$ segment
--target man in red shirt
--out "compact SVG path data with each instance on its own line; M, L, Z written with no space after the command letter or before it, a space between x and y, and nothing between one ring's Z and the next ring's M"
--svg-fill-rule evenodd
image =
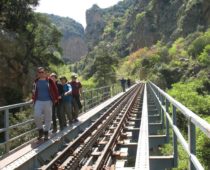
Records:
M72 105L73 103L73 115L74 121L78 121L78 119L77 119L79 111L82 107L82 105L80 101L80 97L82 93L82 84L78 81L77 80L77 76L78 75L74 74L71 76L72 80L72 81L68 83L72 86L72 92L73 100Z

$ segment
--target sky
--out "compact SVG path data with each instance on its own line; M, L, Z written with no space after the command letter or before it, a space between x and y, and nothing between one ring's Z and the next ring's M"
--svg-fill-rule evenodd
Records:
M36 7L35 10L37 12L53 14L65 17L69 17L75 20L80 23L85 27L86 27L86 23L85 12L87 9L91 8L93 4L97 4L100 8L106 8L112 6L116 4L122 0L40 0L39 2L39 6Z

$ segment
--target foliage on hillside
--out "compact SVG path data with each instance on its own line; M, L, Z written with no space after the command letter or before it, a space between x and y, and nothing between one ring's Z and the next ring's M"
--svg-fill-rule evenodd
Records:
M190 79L194 80L201 76L204 79L208 79L209 75L209 47L210 29L205 32L197 32L190 34L185 38L179 38L170 45L160 42L150 47L145 48L141 48L124 59L120 66L121 72L125 72L129 76L139 77L139 73L141 78L142 79L149 79L154 81L158 83L161 87L166 88L171 88L171 84L181 81L186 81Z
M78 62L75 68L75 64L72 70L79 73L79 74L83 76L84 79L89 79L91 76L91 80L92 80L95 82L96 86L109 85L116 82L116 67L118 62L117 57L117 55L114 51L113 53L112 46L109 44L105 44L102 42L98 45L100 46L94 47L98 49L97 50L91 53L89 53L89 57L84 58L82 61L82 63L86 63L85 67L83 64L79 63ZM83 70L83 72L79 72L82 70Z
M161 81L162 86L166 86L170 88L171 84L179 81L182 76L181 75L187 65L187 61L183 60L192 60L186 55L191 55L190 50L186 45L190 45L191 41L201 32L206 30L210 22L207 16L209 12L208 8L210 4L207 0L202 1L198 0L188 1L181 0L173 1L160 1L152 0L148 1L130 0L125 0L112 7L105 9L101 9L96 5L87 11L86 17L87 19L86 37L88 37L87 42L89 46L89 52L86 59L82 60L77 64L76 64L74 69L83 74L84 74L87 79L94 75L93 66L92 66L100 48L102 46L109 52L110 56L117 56L118 60L125 57L141 48L148 47L151 51L151 46L157 45L158 40L160 42L159 47L153 47L159 50L157 56L153 56L153 59L144 57L143 69L140 73L142 77L149 76L153 79L156 79L151 71L157 72L154 70L149 70L144 68L150 67L146 64L151 64L156 60L160 60L159 63L163 62L166 65L162 64L160 68L158 64L155 64L157 71L161 74L157 76L164 76L168 80L164 81ZM175 58L173 69L168 67L167 61L171 59L166 57L172 57ZM205 62L207 54L204 52L202 57L198 60ZM176 44L177 44L185 47L180 51ZM166 50L167 46L173 44L170 50ZM170 55L165 55L165 52L170 53ZM119 73L119 76L125 74ZM191 33L191 37L187 35ZM186 42L182 40L187 39Z

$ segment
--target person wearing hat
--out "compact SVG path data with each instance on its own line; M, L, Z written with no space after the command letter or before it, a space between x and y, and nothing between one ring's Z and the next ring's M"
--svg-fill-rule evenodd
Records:
M56 73L51 73L50 76L51 78L55 83L58 89L59 95L59 102L53 105L52 112L53 129L53 133L57 132L57 123L56 119L58 118L59 123L60 127L60 130L64 130L63 129L66 125L64 119L65 121L65 116L61 111L62 96L63 92L63 87L61 83L57 80L57 76Z
M72 80L72 81L68 83L72 86L72 93L73 99L72 103L73 107L73 115L74 121L78 122L76 121L78 121L77 117L78 119L79 109L83 108L82 107L82 105L80 101L80 97L82 93L82 84L77 80L77 76L78 75L74 74L71 76Z
M71 125L72 121L72 98L73 100L72 95L72 89L71 85L67 83L67 78L65 76L61 76L63 77L60 77L60 80L63 87L63 91L62 100L61 107L61 111L65 116L66 114L69 121L69 125ZM66 124L66 120L67 119L63 120Z
M44 134L44 140L48 140L48 133L50 129L51 125L52 115L52 105L58 102L59 96L57 87L53 80L49 77L48 76L46 72L44 67L38 67L37 70L37 77L33 84L32 97L32 98L34 105L34 120L36 125L38 129L39 135L37 139L40 140L43 136ZM42 113L44 116L44 127L43 125L42 117L43 119Z

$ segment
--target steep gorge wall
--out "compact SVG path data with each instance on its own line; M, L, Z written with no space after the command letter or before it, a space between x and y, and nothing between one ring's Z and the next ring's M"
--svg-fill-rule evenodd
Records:
M94 6L90 9L86 11L86 18L87 26L85 32L85 38L89 48L90 48L89 50L97 44L97 42L101 40L101 36L103 32L105 25L106 24L104 19L103 16L104 11L100 9L97 5L92 5Z
M210 1L206 0L201 1L197 0L193 1L178 0L172 1L164 0L160 1L156 0L150 0L143 10L132 14L134 15L131 19L133 23L136 23L136 25L133 25L133 34L132 39L134 40L133 47L133 52L139 48L146 46L151 46L159 40L170 43L177 39L179 37L185 37L191 33L198 31L204 31L210 26L209 19L210 9L209 11ZM137 21L137 15L142 13L142 17L140 21Z
M64 37L61 42L61 46L63 49L63 56L64 61L68 61L72 62L79 61L82 57L86 56L87 52L87 46L84 40L85 39L79 36L75 35L67 38Z
M69 62L75 62L80 60L82 56L83 57L86 56L87 52L87 46L85 40L84 29L82 25L74 20L70 18L66 17L61 17L59 16L46 14L46 15L56 26L61 32L63 35L63 37L61 41L61 46L63 50L63 56L64 61Z

